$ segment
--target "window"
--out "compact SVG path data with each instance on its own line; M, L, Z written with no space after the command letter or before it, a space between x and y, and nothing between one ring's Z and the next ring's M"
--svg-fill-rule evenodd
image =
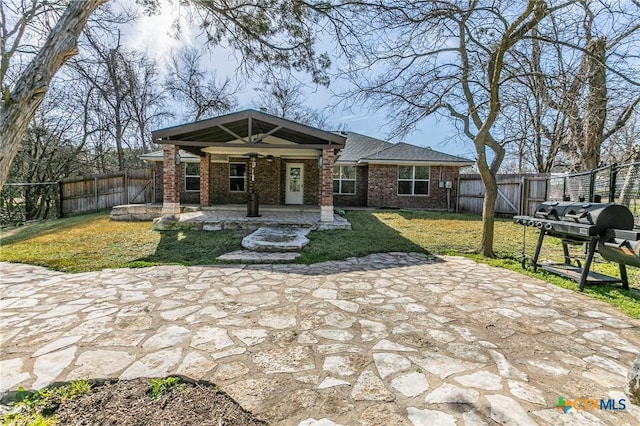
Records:
M185 191L200 191L200 163L185 163Z
M356 172L355 166L333 166L333 193L338 194L355 194Z
M399 166L398 173L398 195L429 195L429 184L430 166Z
M229 163L229 192L244 192L246 183L246 175L247 167L246 163Z

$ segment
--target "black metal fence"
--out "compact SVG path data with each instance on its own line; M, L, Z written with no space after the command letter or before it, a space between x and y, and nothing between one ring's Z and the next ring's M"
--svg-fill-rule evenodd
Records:
M551 176L548 180L547 189L547 200L554 200L596 202L613 202L627 206L634 215L636 228L640 228L640 162L620 165L616 164L581 173Z

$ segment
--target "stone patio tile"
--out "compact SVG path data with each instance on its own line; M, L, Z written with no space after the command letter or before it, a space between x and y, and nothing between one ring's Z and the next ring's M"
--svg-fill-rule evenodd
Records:
M160 377L175 373L215 382L246 409L273 425L321 424L363 425L456 424L460 426L500 424L638 424L640 409L632 405L617 413L594 411L563 414L553 406L559 394L569 398L598 396L619 399L625 397L626 371L633 363L640 345L639 322L600 302L517 273L475 263L468 259L442 256L442 263L416 254L387 253L311 265L279 264L220 266L171 266L66 274L31 266L1 263L0 310L0 393L94 374L107 378Z

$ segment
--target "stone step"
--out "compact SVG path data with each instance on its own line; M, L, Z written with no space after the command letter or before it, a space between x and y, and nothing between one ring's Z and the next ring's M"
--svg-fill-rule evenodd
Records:
M238 250L219 256L215 259L223 261L230 261L248 263L254 263L258 264L263 263L272 263L291 262L301 255L300 253L290 252L259 252L248 250Z
M242 239L242 246L249 250L264 252L280 252L299 251L310 242L306 236L310 232L310 228L292 227L283 228L281 227L262 227Z

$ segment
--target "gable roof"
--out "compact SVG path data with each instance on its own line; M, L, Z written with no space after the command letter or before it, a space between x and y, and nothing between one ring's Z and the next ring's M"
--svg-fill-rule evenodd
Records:
M269 135L311 148L318 148L331 147L340 148L344 146L345 136L305 125L263 112L250 109L244 110L204 120L152 131L152 138L155 143L177 145L183 147L195 147L200 148L214 146L245 146L259 144Z
M421 147L401 142L394 144L388 142L352 132L348 132L345 147L341 152L336 163L399 164L403 163L440 165L441 164L449 164L461 166L472 165L474 162L465 158L452 155L433 150L429 148Z

